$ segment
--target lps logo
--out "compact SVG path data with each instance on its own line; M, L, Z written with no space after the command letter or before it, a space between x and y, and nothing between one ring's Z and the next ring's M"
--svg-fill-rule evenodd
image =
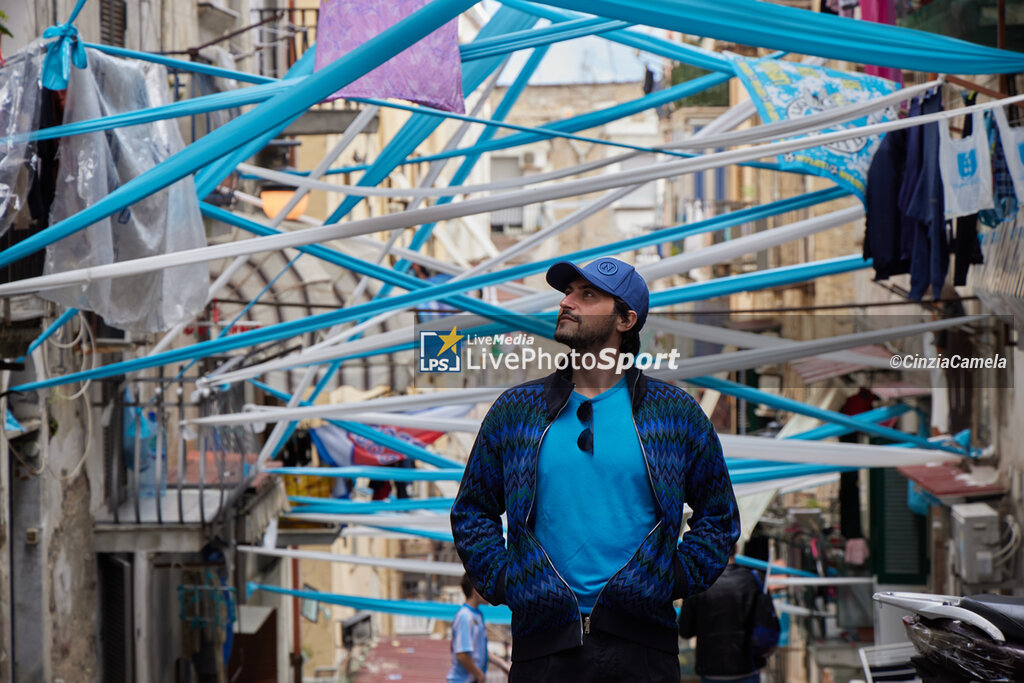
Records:
M434 331L420 331L419 372L461 372L461 341L465 335L458 334L455 325L447 335Z

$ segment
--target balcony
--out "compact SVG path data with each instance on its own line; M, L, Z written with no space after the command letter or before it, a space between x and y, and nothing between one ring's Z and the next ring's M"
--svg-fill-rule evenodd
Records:
M128 381L132 396L153 397L146 400L126 400L118 382L106 382L103 393L113 402L103 434L106 505L94 515L95 544L97 552L196 552L209 540L211 527L238 515L244 522L243 536L258 540L266 526L286 505L286 497L277 479L256 473L258 446L255 434L243 427L205 427L194 434L180 428L181 420L190 415L210 415L241 410L244 398L239 390L219 392L193 399L188 390L193 379L150 378Z

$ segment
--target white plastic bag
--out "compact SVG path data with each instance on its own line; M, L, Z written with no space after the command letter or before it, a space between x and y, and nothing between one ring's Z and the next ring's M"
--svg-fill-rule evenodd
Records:
M985 124L982 113L974 111L972 133L969 137L955 140L951 138L948 119L939 120L939 163L944 189L945 215L947 219L974 214L983 209L994 208L992 167Z

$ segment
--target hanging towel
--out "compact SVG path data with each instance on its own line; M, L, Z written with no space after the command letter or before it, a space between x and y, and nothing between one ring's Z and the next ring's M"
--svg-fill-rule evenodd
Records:
M457 19L454 19L360 78L347 85L327 99L331 100L343 97L397 98L460 114L466 113L462 90L461 60L458 42ZM317 70L338 59L424 6L428 0L321 0L318 19L315 64Z
M973 133L957 141L951 138L947 119L939 120L939 160L944 192L945 218L952 218L975 214L980 210L993 208L991 159L982 114L976 111L972 115Z

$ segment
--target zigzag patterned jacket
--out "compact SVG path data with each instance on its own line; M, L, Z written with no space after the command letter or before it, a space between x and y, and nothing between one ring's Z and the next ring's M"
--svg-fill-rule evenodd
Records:
M532 532L538 456L545 432L569 400L574 387L565 371L509 389L496 400L481 425L450 517L457 551L477 589L492 604L507 603L512 611L513 661L527 660L581 645L585 632L593 628L673 653L677 651L677 626L672 601L707 589L722 572L739 533L739 515L718 436L697 402L682 389L644 375L634 368L627 372L634 421L653 487L658 521L627 563L606 582L588 619L582 618L576 597L559 574ZM693 510L688 531L679 542L685 500ZM501 515L507 512L508 544L503 536Z

